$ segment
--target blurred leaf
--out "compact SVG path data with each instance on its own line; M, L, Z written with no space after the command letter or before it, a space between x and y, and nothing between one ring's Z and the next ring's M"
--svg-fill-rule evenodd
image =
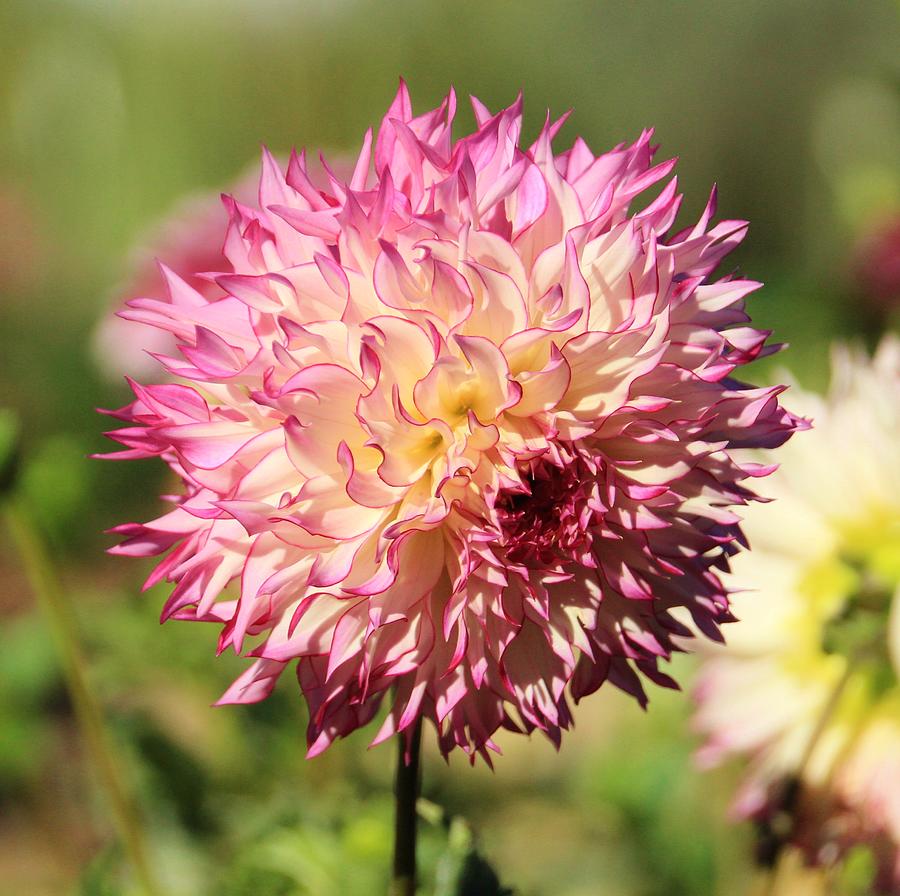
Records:
M4 785L20 786L25 781L34 777L39 772L44 756L44 744L47 738L46 726L43 720L24 714L14 714L6 711L0 720L0 790L4 789Z
M56 546L65 546L73 543L81 530L77 524L80 516L90 499L93 468L81 444L67 434L49 437L37 450L23 460L20 484L23 498L28 504L33 517L44 533L49 536Z
M59 669L56 652L48 635L46 625L39 614L31 613L5 623L0 633L0 696L6 706L13 704L35 711L40 703L60 689Z
M99 853L88 863L82 874L78 892L80 896L123 896L123 890L118 880L120 861L119 850L114 846L110 846Z
M363 802L349 794L345 785L337 790L327 790L303 796L301 810L286 814L278 809L279 803L273 804L267 819L264 812L257 820L255 830L242 830L230 864L222 873L222 881L212 889L216 896L223 892L231 896L257 896L256 881L263 881L279 896L340 896L386 892L392 827L389 801L377 797Z
M16 474L18 446L20 427L17 415L11 410L4 408L0 408L0 495L5 492L11 487Z
M343 845L347 856L363 861L369 860L376 861L384 860L386 850L385 845L389 838L390 832L383 818L362 815L349 820L343 833Z
M0 704L5 708L0 717L0 788L19 786L39 773L52 722L46 712L50 703L62 692L56 657L44 624L36 614L29 614L7 624L0 634Z
M290 875L279 871L255 868L242 868L234 875L229 877L216 892L218 896L298 896L304 892L293 879Z
M865 846L857 846L850 850L843 862L838 872L838 885L835 891L845 896L866 896L871 893L876 871L875 859L871 849Z
M451 820L449 827L446 848L436 863L434 896L457 896L460 882L467 857L473 848L473 838L469 826L461 819L457 817Z
M457 889L457 896L512 896L512 891L501 886L499 878L489 863L476 851L471 851L466 858L459 879Z
M512 891L502 887L498 876L490 864L478 851L472 830L465 820L457 816L452 818L447 826L447 847L436 863L434 896L510 896ZM423 800L420 804L420 814L439 821L440 808Z
M136 719L134 723L136 729L132 736L147 767L154 777L154 791L164 797L174 808L182 825L195 836L205 836L217 829L216 819L206 805L205 796L209 789L209 777L207 769L193 757L155 728L148 720Z

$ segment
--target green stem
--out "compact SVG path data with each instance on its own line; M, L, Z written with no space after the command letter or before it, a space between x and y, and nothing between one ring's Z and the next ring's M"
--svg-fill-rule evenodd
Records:
M65 682L74 710L77 723L111 810L116 828L139 884L146 896L158 896L161 892L149 863L140 824L134 807L126 791L103 720L101 707L89 687L86 661L80 648L74 615L51 562L47 548L26 509L13 497L4 506L7 525L17 548L28 580L35 597L48 622L60 659Z
M391 896L415 896L417 883L416 876L417 803L420 785L421 719L415 724L407 752L405 735L398 736L398 754L396 772L395 799L396 811L395 822L394 857Z

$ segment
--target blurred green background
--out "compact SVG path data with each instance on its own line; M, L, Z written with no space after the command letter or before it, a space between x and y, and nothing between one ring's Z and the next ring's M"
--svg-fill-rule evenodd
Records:
M160 464L101 464L85 457L106 447L94 407L124 404L124 383L106 377L92 348L95 329L126 281L131 247L185 194L226 189L252 162L262 141L280 153L295 145L339 155L356 147L366 127L377 123L403 74L419 110L434 106L451 84L497 108L525 89L526 136L536 132L547 110L575 109L559 145L580 134L598 151L654 125L663 157L678 154L686 221L700 213L713 180L720 185L719 216L751 219L751 232L734 263L768 287L750 301L755 320L792 344L791 351L757 370L763 380L784 364L805 384L823 385L829 341L838 336L872 340L897 317L900 283L880 276L900 254L900 24L896 2L829 0L566 2L459 0L454 3L358 0L5 0L0 11L0 404L18 411L23 424L20 490L50 544L76 611L89 665L129 785L136 793L155 864L168 894L234 896L383 893L390 841L390 748L366 752L364 732L311 763L304 760L304 710L289 677L265 705L209 709L235 672L234 658L213 659L216 631L174 623L157 628L162 592L140 595L141 564L105 556L104 527L154 515L165 480ZM701 777L692 767L687 699L655 690L646 716L610 688L584 703L560 755L540 740L508 739L496 773L426 756L425 795L446 811L423 831L424 892L450 896L455 866L472 838L518 894L666 896L749 893L751 831L724 821L733 769ZM7 536L0 545L0 894L127 894L131 883L73 720L52 642Z

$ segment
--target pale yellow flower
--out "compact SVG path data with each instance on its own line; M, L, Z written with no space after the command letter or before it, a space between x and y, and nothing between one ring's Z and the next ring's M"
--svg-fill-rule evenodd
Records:
M784 839L802 840L809 856L824 860L835 855L834 842L879 841L880 858L893 865L900 837L900 604L900 572L900 341L888 336L870 362L861 352L843 348L834 351L832 385L826 398L794 389L794 404L813 420L814 429L803 438L788 443L775 454L782 466L770 479L775 506L745 508L745 528L754 552L735 561L733 581L748 590L733 597L734 611L741 621L728 630L728 647L710 649L699 674L697 724L707 740L699 755L702 762L712 765L730 753L750 756L750 768L734 802L735 815L766 820L784 811L794 815L794 828Z

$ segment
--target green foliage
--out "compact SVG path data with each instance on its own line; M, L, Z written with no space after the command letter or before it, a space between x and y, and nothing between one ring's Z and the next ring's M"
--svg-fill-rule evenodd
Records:
M78 896L126 896L119 880L121 873L121 857L117 849L112 846L103 850L89 861L84 869L79 883Z
M0 707L4 708L0 716L0 798L4 791L20 789L39 775L45 756L45 747L52 734L54 709L58 708L62 697L61 684L53 648L40 621L32 616L25 616L0 629Z
M338 896L345 893L378 893L386 890L392 836L389 807L380 799L363 804L353 801L339 812L335 806L325 813L316 810L295 812L287 816L269 818L247 837L235 853L216 891L231 896L255 896L260 885L280 896Z
M489 863L476 851L472 851L465 858L458 881L456 891L457 896L511 896L512 891L501 886L498 875Z
M82 443L68 435L51 436L37 446L23 462L19 486L22 500L26 501L34 519L56 547L63 547L73 542L78 543L79 519L85 506L90 500L92 481L96 472L96 464L87 457Z
M871 893L876 871L875 859L871 849L866 846L857 846L851 850L837 873L837 891L844 896L864 896Z
M487 859L480 853L474 834L469 824L460 817L447 818L440 808L431 803L420 801L419 813L433 822L442 823L446 830L446 845L435 863L434 882L433 896L512 896L512 891L502 886L498 874Z
M0 407L0 496L11 488L15 477L18 457L20 428L17 416L12 410Z

